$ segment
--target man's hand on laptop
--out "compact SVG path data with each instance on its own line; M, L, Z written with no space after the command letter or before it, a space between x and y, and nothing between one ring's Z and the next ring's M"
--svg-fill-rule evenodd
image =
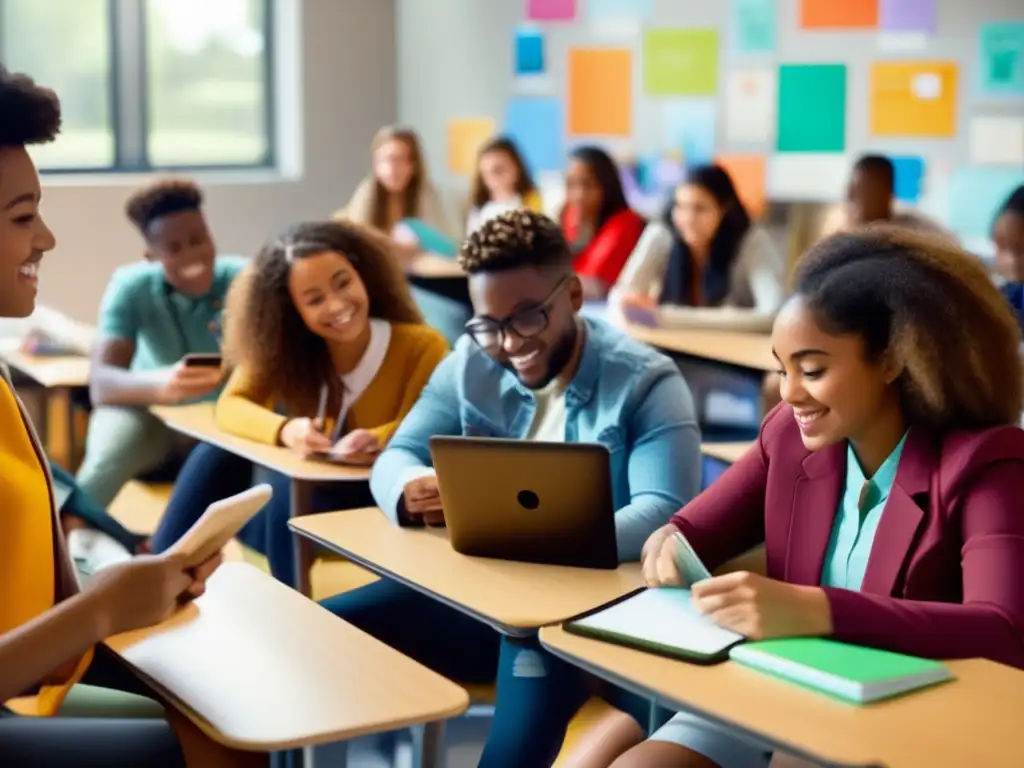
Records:
M403 496L405 511L412 520L420 520L428 525L443 525L445 521L439 491L437 477L432 475L415 479L406 484L403 491Z

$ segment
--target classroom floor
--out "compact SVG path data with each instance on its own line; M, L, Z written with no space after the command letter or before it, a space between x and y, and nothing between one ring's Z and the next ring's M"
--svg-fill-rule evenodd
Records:
M406 732L393 739L389 736L376 736L355 740L349 744L347 768L413 768L411 743ZM478 763L490 721L486 718L458 718L447 723L445 730L445 758L443 764L446 768L474 768ZM315 749L312 768L329 768L339 763L335 757L338 753L329 745Z

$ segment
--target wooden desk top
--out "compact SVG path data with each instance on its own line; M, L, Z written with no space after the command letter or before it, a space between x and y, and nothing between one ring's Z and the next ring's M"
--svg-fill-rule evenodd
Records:
M246 563L226 563L209 580L206 594L160 626L113 637L106 643L161 692L165 694L214 739L231 747L260 751L279 750L332 742L456 716L468 708L469 695L460 687L336 617L323 608Z
M443 528L402 528L394 524L376 507L293 518L288 524L297 532L380 574L390 577L432 596L510 635L532 634L539 627L560 622L608 602L642 585L638 564L626 564L615 570L579 569L465 556L452 550Z
M699 714L755 734L806 759L830 765L856 766L883 765L887 768L919 768L925 766L983 766L994 768L1024 765L1024 742L1020 737L1020 713L1024 711L1024 672L980 659L949 662L957 681L903 697L862 707L842 702L732 663L710 666L693 665L566 633L561 627L547 627L540 632L541 642L552 651L599 676L658 699L664 705Z
M335 465L330 463L303 459L287 448L268 445L232 435L220 430L215 424L213 403L200 403L181 406L153 406L149 410L172 429L200 441L210 443L267 468L280 472L294 479L313 482L364 480L369 477L369 468Z
M455 259L443 257L436 254L425 253L418 256L410 263L406 270L409 275L424 279L453 278L465 278L466 274Z
M39 356L29 355L17 350L1 350L0 354L6 363L32 379L45 388L71 388L88 387L91 364L89 357L75 355L63 356Z
M649 327L631 324L626 326L626 331L636 339L667 352L702 358L765 372L773 371L779 366L771 351L771 339L769 334L746 333L708 330L683 330Z
M727 463L731 464L735 462L748 450L755 444L752 440L748 442L712 443L701 443L701 450L703 454Z

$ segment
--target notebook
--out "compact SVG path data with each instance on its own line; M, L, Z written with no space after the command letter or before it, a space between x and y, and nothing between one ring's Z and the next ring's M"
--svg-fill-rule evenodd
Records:
M727 660L730 648L746 639L743 635L718 627L694 608L688 588L660 587L635 592L618 601L578 617L563 626L567 632L606 641L695 663L708 664Z
M940 662L818 638L786 638L747 643L732 648L729 654L733 660L763 672L834 696L853 703L864 704L900 695L954 678L949 670Z
M459 246L456 241L419 219L413 218L407 218L399 222L413 233L423 251L451 258L457 255Z

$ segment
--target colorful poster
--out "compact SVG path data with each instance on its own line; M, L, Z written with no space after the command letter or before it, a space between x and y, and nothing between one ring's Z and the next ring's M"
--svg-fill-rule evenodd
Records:
M719 39L717 29L685 28L662 28L645 31L643 43L643 72L644 92L650 95L712 96L717 92L718 77Z
M1022 181L1021 169L1008 169L972 166L960 166L953 171L949 187L949 205L947 225L961 237L988 236L992 222L999 208Z
M750 54L774 52L777 44L777 0L730 0L730 37L732 50L739 53Z
M766 181L767 161L763 155L741 155L721 154L715 157L715 162L727 171L736 187L740 199L750 215L755 218L762 218L767 209Z
M880 13L880 25L883 30L898 32L920 32L931 33L935 31L937 17L936 0L881 0Z
M897 200L909 204L917 204L923 193L923 188L925 169L925 163L923 158L919 156L889 156L895 171L895 187L894 194Z
M525 97L511 99L508 104L503 132L512 139L523 153L528 166L533 173L562 170L565 166L564 113L561 99L553 97Z
M970 163L978 165L1006 165L1021 169L1021 180L1024 184L1024 118L1013 116L977 116L971 119L969 131L969 141Z
M775 68L756 69L732 71L726 76L725 134L727 143L747 144L766 144L772 141L772 133L776 120L777 90L777 80Z
M494 119L483 117L473 117L471 118L454 118L449 121L447 134L448 140L448 167L451 172L460 175L472 175L476 168L476 157L480 147L497 133Z
M791 202L835 202L841 200L844 196L851 164L850 159L842 153L810 153L792 152L774 155L768 160L767 183L768 197L773 200Z
M518 76L542 75L545 71L544 37L543 33L536 29L523 27L517 30L515 34L514 63L514 73Z
M653 12L654 0L586 0L587 19L600 23L619 22L623 21L632 22L642 22L650 19Z
M777 135L777 147L780 152L841 152L845 150L846 126L846 66L841 64L816 64L812 65L783 65L779 67Z
M980 31L980 87L983 93L993 95L1024 96L1024 21L1008 21L983 25Z
M804 29L825 30L852 30L877 28L879 21L879 0L800 0L799 19L799 26Z
M629 136L632 132L632 51L628 48L573 48L569 50L568 65L568 88L569 132L573 135Z
M577 14L577 0L526 0L526 19L540 21L571 21L575 19Z
M890 137L952 137L956 135L958 66L955 62L937 61L875 62L871 68L869 91L869 122L871 135Z
M716 139L717 106L715 100L690 100L663 104L663 118L666 131L666 147L682 153L683 163L688 167L712 162L715 154Z

